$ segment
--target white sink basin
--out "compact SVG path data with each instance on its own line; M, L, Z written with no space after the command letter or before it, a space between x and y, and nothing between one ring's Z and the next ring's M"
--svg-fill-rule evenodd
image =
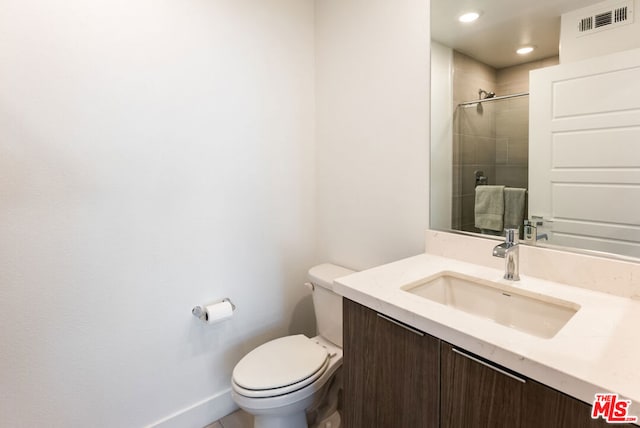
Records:
M405 291L464 312L491 320L502 325L543 338L551 338L563 327L580 308L578 304L539 294L528 292L502 284L476 278L453 272L444 271L420 281L401 287Z

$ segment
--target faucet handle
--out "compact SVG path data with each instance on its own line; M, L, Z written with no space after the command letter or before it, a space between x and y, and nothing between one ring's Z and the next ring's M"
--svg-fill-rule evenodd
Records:
M537 227L533 221L527 220L525 218L524 223L524 240L528 243L535 244L535 243L537 239Z
M512 245L515 245L519 243L519 228L515 227L517 228L505 228L505 243Z

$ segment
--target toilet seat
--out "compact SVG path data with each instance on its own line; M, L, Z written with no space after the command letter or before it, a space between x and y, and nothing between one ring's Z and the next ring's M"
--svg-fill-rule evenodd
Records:
M330 356L326 348L303 335L295 335L275 339L258 347L245 356L234 368L232 379L236 392L246 397L259 398L273 397L290 393L300 389L314 382L326 371L330 361Z

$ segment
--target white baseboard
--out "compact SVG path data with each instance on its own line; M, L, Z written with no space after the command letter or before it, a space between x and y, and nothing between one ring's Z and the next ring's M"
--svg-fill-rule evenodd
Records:
M216 421L238 409L237 405L233 401L231 397L231 389L226 390L207 398L186 408L164 418L148 426L147 428L202 428Z

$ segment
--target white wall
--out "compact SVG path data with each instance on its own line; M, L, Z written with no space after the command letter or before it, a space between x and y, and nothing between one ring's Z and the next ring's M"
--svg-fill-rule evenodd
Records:
M324 259L360 269L423 251L423 232L428 224L429 33L427 1L317 1L283 0L188 0L184 2L72 0L61 3L4 0L0 4L0 340L0 427L74 427L202 426L230 411L229 380L233 366L249 349L270 338L293 332L313 333L311 301L301 284L310 265ZM239 307L232 320L216 327L204 326L189 314L192 306L229 296Z
M430 214L431 228L439 230L448 230L452 228L453 162L453 114L454 110L453 103L453 49L431 40L431 137L431 180L438 185L431 186L430 201Z
M0 427L136 427L151 424L192 405L195 411L167 422L167 426L201 426L231 410L228 392L231 368L244 353L265 339L294 331L311 331L311 303L301 285L314 258L314 13L312 1L288 0L134 1L68 0L63 2L4 0L0 3L0 350ZM194 305L229 296L239 307L232 321L216 327L205 327L189 313Z
M428 226L429 58L429 0L390 1L386 0L323 0L316 2L317 149L318 169L318 242L320 258L340 263L352 268L360 269L422 252L424 248L423 232Z

